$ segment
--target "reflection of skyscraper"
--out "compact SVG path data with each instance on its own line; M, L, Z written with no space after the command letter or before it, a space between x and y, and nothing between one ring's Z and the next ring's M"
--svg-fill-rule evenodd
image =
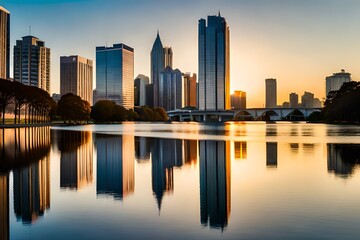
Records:
M62 131L60 137L63 139L60 139L61 143L60 148L61 153L60 174L60 187L63 188L78 189L86 185L92 181L93 177L93 153L92 136L90 132L78 132Z
M135 140L135 155L137 160L140 161L146 161L150 160L150 146L151 140L150 138L142 137L136 137Z
M269 167L277 167L277 143L275 142L267 142L266 145L266 166Z
M206 226L208 225L212 228L219 228L223 230L227 225L231 207L230 168L230 143L222 141L213 141L203 140L199 142L200 152L200 190L201 224Z
M17 169L13 171L14 191L14 211L17 219L22 219L23 223L30 224L35 221L38 217L43 215L46 210L50 208L50 169L48 157L45 158L35 163L33 163L29 166L21 169Z
M352 174L354 170L356 164L360 164L360 145L354 144L327 144L328 162L328 172L332 172L341 177L346 177Z
M160 210L161 206L162 198L165 192L172 192L174 187L173 172L173 167L176 166L180 167L183 164L182 159L182 140L166 139L154 139L154 142L152 152L152 185L153 191L157 201L158 207Z
M235 155L235 159L246 159L247 157L247 142L236 142L234 143Z
M185 140L183 141L184 145L184 162L187 164L196 164L197 160L197 156L198 142L195 140Z
M135 184L134 175L134 163L135 149L134 136L113 136L96 134L95 143L97 151L97 194L102 195L110 195L117 199L122 200L125 195L133 192Z
M9 239L9 179L7 173L6 175L0 174L0 239Z

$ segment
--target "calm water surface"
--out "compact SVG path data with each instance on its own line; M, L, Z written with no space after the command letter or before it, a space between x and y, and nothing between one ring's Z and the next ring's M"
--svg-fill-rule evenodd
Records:
M129 124L119 125L98 125L94 126L11 129L0 130L0 239L220 239L360 239L360 127L297 123L233 123L209 125L188 123L180 124Z

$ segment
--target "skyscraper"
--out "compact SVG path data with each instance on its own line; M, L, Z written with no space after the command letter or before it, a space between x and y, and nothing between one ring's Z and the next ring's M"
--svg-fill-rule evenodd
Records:
M105 46L96 47L96 88L97 100L110 100L126 108L134 108L134 49L124 44L114 44L113 47L103 47Z
M169 65L165 70L161 72L160 76L159 87L159 95L158 100L159 98L158 106L163 108L167 111L171 110L180 109L183 107L183 90L182 75L181 71L177 69L173 70Z
M150 84L149 83L149 77L145 76L146 75L139 74L134 81L134 88L135 86L134 92L134 96L135 106L142 106L146 105L146 85Z
M304 92L304 94L301 99L302 100L301 104L303 108L313 108L314 102L314 94L310 92Z
M5 79L9 78L10 72L10 12L1 6L0 7L0 78Z
M72 93L79 96L84 100L89 101L87 102L92 103L93 95L93 61L79 56L64 56L60 58L60 94L64 95L68 93Z
M277 106L277 84L276 79L267 79L265 80L266 86L266 105L265 103L266 108L276 108Z
M173 52L171 47L165 47L164 50L164 59L165 67L171 66L169 67L173 68Z
M340 73L335 73L331 76L326 77L326 97L330 91L336 91L340 89L343 84L343 83L352 81L351 80L351 74L344 71L346 70L342 69Z
M195 73L191 76L191 74L190 73L186 73L183 75L184 91L184 106L187 107L187 106L196 107L197 105L197 86L196 79L197 77Z
M40 88L50 93L50 48L45 47L45 42L38 39L38 38L31 36L25 36L21 40L17 40L16 44L14 47L14 80L23 83L24 85L33 86Z
M220 14L217 16L208 16L207 23L205 19L200 19L198 27L198 43L199 65L199 110L221 110L230 109L230 43L229 28L225 19Z
M231 108L234 109L246 109L246 92L237 90L233 92L235 93L231 95Z
M299 98L298 94L294 93L291 93L289 96L289 100L290 108L295 108L299 107Z
M159 102L159 87L160 73L165 69L164 49L158 32L154 43L151 52L151 81L153 84L153 93L154 97L153 101L153 106L158 106Z

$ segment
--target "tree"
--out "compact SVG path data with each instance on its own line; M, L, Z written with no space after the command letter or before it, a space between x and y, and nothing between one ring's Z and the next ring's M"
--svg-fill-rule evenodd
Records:
M62 96L58 103L58 115L65 121L63 122L70 121L68 122L74 121L76 122L81 121L85 121L89 119L90 111L90 107L89 103L83 100L78 96L71 93L69 93Z
M127 119L127 111L123 106L115 105L114 106L114 107L112 119L114 121L126 121Z
M112 121L113 114L115 106L116 105L112 102L108 100L101 100L97 102L96 103L92 108L91 111L91 117L94 121L99 122L108 122Z

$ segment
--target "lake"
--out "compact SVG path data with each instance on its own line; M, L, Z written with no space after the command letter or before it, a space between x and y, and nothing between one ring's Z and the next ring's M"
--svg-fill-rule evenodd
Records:
M229 123L222 124L175 123L169 124L126 123L121 125L92 125L68 127L52 127L9 129L0 129L0 239L212 239L360 239L360 126L350 126L281 122L269 124L262 122Z

